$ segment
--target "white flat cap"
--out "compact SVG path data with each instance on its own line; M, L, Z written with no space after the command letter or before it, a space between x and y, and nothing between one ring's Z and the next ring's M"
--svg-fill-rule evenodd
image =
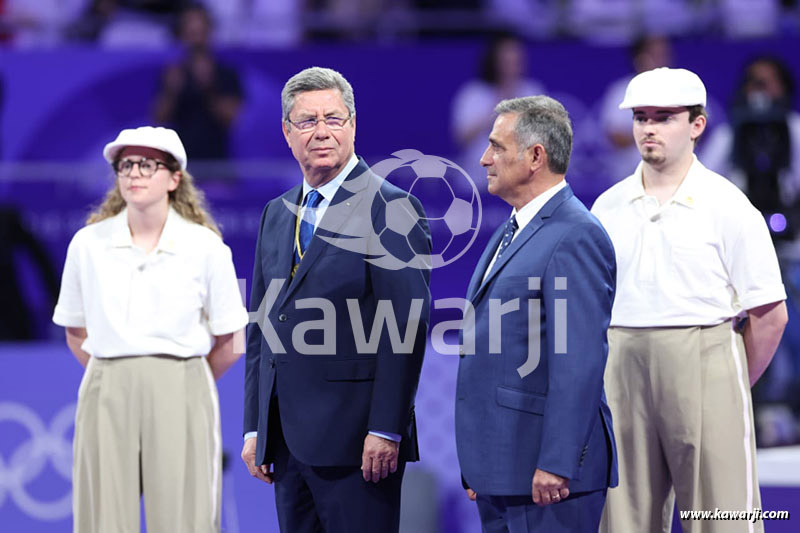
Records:
M619 105L619 109L627 109L639 107L678 107L700 105L705 106L707 100L706 89L701 79L694 73L685 69L674 69L662 67L638 74L628 84L623 102Z
M186 170L187 162L187 157L185 149L177 133L172 129L161 127L145 126L133 129L125 129L120 132L116 139L104 146L103 155L107 162L113 163L122 149L128 146L139 146L153 148L171 154L180 165L180 170Z

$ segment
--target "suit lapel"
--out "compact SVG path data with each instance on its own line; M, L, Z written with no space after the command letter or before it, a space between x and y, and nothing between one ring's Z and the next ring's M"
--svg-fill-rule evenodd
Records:
M495 278L505 265L517 252L523 245L536 234L559 206L568 199L573 196L571 189L568 185L548 201L512 242L495 263L483 282L478 285L478 288L471 299L474 303L484 291L490 282ZM497 246L496 244L492 251L491 258ZM479 273L482 277L485 268ZM499 231L502 232L502 226Z
M330 204L326 210L322 220L317 224L317 228L306 252L298 267L297 271L291 281L285 296L284 301L292 295L318 259L329 245L324 239L319 238L318 231L323 231L327 233L336 233L350 218L366 195L356 194L370 183L368 179L353 181L358 177L370 171L363 159L359 158L359 163L351 172L339 188ZM293 258L294 249L292 241L290 248L290 258ZM343 187L346 182L348 187ZM352 201L347 200L353 197ZM357 187L352 186L357 183Z
M476 292L480 286L489 263L490 262L502 239L503 230L504 226L499 226L492 236L483 252L475 269L469 284L467 294L468 299L473 300Z
M276 271L282 276L290 276L293 263L295 227L297 222L296 215L284 206L283 200L299 206L302 201L302 186L297 186L285 194L279 201L274 203L279 211L274 228L270 228L269 237L275 236L277 249Z
M544 222L538 213L525 227L497 260L488 274L485 279L483 286L489 283L526 242L541 228Z

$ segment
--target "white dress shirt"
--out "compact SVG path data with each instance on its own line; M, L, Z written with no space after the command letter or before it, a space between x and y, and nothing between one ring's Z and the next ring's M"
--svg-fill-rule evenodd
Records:
M241 296L229 248L218 235L207 228L187 220L170 208L159 242L149 254L133 244L127 220L127 208L115 216L87 226L78 231L70 243L64 268L60 293L53 317L54 323L67 327L85 327L88 335L81 348L92 356L104 358L164 354L180 357L206 356L214 345L214 336L232 333L248 324L248 315Z
M562 180L555 185L540 194L524 206L517 212L516 207L512 211L511 216L516 216L516 219L518 227L512 238L512 242L538 213L545 204L562 189L567 186L566 180ZM484 282L491 271L497 259L498 252L500 247L498 246L491 261L488 266L484 274L483 280Z
M316 189L323 198L315 209L315 217L314 230L316 230L327 209L340 187L347 177L358 164L358 158L354 153L344 167L333 179ZM304 200L309 192L314 189L304 178L303 183L303 195L300 203L304 205ZM306 207L303 205L299 214L301 221L305 215Z
M592 210L605 227L614 245L617 261L617 289L611 319L611 326L637 327L709 326L719 324L757 306L784 300L786 296L775 251L764 219L741 191L725 178L705 168L695 157L685 178L671 199L660 205L655 197L647 195L643 187L641 162L633 174L609 189L597 199Z

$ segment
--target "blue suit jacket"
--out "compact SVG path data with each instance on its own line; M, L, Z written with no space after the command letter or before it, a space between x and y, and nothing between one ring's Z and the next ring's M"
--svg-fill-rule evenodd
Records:
M412 268L388 270L365 261L366 256L328 243L320 236L351 235L369 225L380 229L388 201L408 195L370 172L365 162L361 159L332 200L293 278L291 276L296 215L283 204L301 205L302 184L268 203L263 211L256 251L250 306L251 312L258 312L258 323L248 326L244 408L244 432L258 430L256 465L272 462L276 450L267 449L267 436L280 422L288 448L300 461L313 466L360 466L364 439L369 430L401 434L400 460L416 460L418 456L413 405L424 353L429 313L429 270ZM411 301L423 300L416 334L410 338L410 353L395 353L385 326L375 349L358 350L349 307L356 303L368 341L379 301L389 301L396 317L401 338L407 331ZM408 233L408 241L418 253L431 253L430 236L424 218ZM302 343L320 346L327 341L332 344L320 354L308 354ZM270 403L277 396L280 420L270 416ZM408 197L420 217L424 217L423 209L415 197ZM326 338L321 329L323 318L328 321L330 335ZM266 327L275 330L271 343L263 332ZM394 251L389 244L389 251L400 258L403 252L399 245Z
M615 291L616 262L612 244L604 229L567 186L550 199L503 253L484 283L483 276L502 238L502 227L495 233L477 265L468 290L468 298L474 307L475 354L461 356L458 373L456 411L456 436L459 461L465 483L480 495L530 495L533 474L537 468L568 478L570 492L590 491L617 485L616 456L610 411L604 398L603 377L608 352L606 335ZM519 309L504 315L500 321L490 321L490 308L519 298ZM536 346L538 334L539 364L529 360L529 346ZM556 353L559 335L566 339L566 353ZM529 310L539 308L541 316L540 325L533 314L529 325ZM490 353L490 333L501 353ZM557 327L555 317L561 311L567 322ZM558 278L566 278L566 289L556 290ZM539 287L528 281L539 277ZM565 313L558 309L566 303ZM462 334L468 338L470 327Z

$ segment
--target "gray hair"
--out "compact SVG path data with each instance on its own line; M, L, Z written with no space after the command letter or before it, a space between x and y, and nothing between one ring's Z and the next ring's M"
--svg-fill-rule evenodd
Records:
M534 144L541 144L544 148L548 158L548 166L550 171L557 174L566 174L570 159L572 144L572 128L568 113L562 104L555 99L542 95L503 100L496 106L494 111L498 114L514 113L518 116L515 132L519 155Z
M318 67L311 67L300 72L291 77L285 84L281 93L282 119L287 121L295 103L295 97L302 92L332 89L338 89L350 116L355 116L354 96L352 86L339 72L328 68Z

